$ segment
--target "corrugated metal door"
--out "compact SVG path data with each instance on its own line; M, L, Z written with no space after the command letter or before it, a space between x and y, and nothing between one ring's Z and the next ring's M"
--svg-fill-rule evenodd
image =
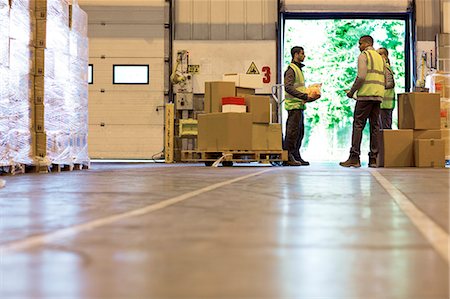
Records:
M147 6L103 6L83 5L89 16L90 62L93 67L93 82L90 86L89 93L89 150L91 158L116 159L150 159L156 154L162 151L164 134L164 94L165 84L164 80L165 34L164 24L165 8L164 2L150 1ZM149 84L113 84L113 65L148 65L149 73Z

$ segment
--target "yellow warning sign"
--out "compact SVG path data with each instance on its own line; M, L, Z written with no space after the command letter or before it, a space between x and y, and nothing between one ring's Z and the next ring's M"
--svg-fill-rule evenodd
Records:
M253 62L252 62L249 68L246 73L247 74L260 74L260 73L255 63Z

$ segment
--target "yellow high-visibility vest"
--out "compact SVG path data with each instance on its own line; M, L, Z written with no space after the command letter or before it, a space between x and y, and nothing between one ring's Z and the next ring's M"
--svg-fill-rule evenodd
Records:
M380 107L382 109L394 109L395 107L395 89L393 88L391 89L385 89L384 97ZM386 67L388 70L392 75L393 76L394 74L389 64L386 61Z
M302 71L296 64L292 63L289 66L293 69L295 73L295 77L294 86L298 92L306 93L306 90L304 76ZM302 110L306 109L306 106L304 101L293 96L288 93L286 93L285 104L285 109L287 110L302 109Z
M378 97L383 98L385 91L384 61L383 58L374 50L366 50L362 52L366 55L368 66L367 75L364 82L363 86L359 89L357 93L358 97Z

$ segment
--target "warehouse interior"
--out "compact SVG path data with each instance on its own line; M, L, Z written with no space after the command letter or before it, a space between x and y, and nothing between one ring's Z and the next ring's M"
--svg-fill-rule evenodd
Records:
M224 298L331 299L450 299L449 237L450 167L450 0L375 0L371 1L253 0L0 0L0 299L134 299L141 298L176 299ZM364 128L361 149L361 167L340 167L339 162L347 159L352 142L355 102L347 94L358 74L359 38L365 34L374 37L374 49L387 48L396 88L391 129L379 130L380 149L375 166L370 164L371 147L369 122ZM291 47L304 47L304 86L322 96L303 111L305 132L300 153L311 164L293 167L286 143L288 113L285 71L291 66Z

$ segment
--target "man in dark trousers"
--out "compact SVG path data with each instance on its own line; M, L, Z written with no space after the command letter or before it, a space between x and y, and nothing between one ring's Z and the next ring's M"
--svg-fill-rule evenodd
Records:
M380 129L379 121L380 109L380 105L383 100L385 89L385 70L383 58L377 52L373 47L373 37L366 35L359 38L359 48L361 52L358 58L358 75L351 89L346 95L351 99L357 91L357 101L355 105L352 138L352 146L350 150L350 156L346 161L339 164L344 167L360 167L360 150L362 137L362 133L368 118L370 126L370 142L369 167L377 167L378 143L378 137Z
M286 125L286 135L284 145L284 149L288 151L288 155L289 159L286 165L291 166L306 166L310 163L301 159L300 150L301 145L304 135L304 112L307 102L312 102L321 97L317 94L312 97L308 96L302 69L305 66L301 63L305 60L304 48L296 46L291 49L292 61L289 66L284 75L284 81L286 94L285 103L285 108L288 112L288 117Z

